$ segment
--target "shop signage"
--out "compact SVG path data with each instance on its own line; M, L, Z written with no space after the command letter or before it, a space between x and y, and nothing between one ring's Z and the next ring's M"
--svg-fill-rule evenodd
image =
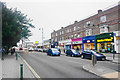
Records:
M104 39L97 40L97 42L108 42L113 41L113 37L109 37L111 38L109 39L110 38Z
M90 43L90 40L87 40L87 43Z
M77 42L72 42L72 44L82 44L82 41L75 41Z
M39 43L39 41L35 41L35 44L38 45Z

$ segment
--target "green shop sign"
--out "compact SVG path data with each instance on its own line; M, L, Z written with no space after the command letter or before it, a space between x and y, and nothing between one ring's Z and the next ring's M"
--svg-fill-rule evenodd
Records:
M98 43L111 42L114 42L114 38L113 34L115 33L111 32L113 33L106 33L98 35L95 36L97 44Z

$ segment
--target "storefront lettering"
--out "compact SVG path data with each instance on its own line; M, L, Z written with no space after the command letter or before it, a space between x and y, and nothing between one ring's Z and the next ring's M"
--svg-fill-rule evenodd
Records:
M103 39L97 40L97 42L101 42L108 41L113 41L113 37L109 38L111 39Z

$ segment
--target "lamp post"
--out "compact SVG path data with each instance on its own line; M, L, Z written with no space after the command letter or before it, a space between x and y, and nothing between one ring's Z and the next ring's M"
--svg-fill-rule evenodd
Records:
M39 30L42 30L42 49L43 47L43 28L39 28Z

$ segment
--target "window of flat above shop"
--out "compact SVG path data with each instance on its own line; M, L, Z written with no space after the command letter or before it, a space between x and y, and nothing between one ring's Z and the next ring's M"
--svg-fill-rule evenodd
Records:
M62 34L64 34L64 31L62 31Z
M78 33L77 38L81 37L80 36L80 33Z
M69 29L69 32L71 32L71 29Z
M57 41L57 38L55 38L55 41Z
M57 32L56 35L57 37Z
M74 34L74 38L76 38L77 34Z
M90 22L91 23L89 20L87 23L86 21L86 27L90 26Z
M76 29L76 27L74 27L74 32Z
M62 40L64 40L64 37L62 37Z
M100 18L100 22L106 22L106 15L102 16Z
M78 29L80 29L80 26L78 26Z
M86 36L92 35L92 29L87 29L86 32Z
M69 29L67 29L67 33L69 33Z
M61 36L61 32L60 30L60 34Z

